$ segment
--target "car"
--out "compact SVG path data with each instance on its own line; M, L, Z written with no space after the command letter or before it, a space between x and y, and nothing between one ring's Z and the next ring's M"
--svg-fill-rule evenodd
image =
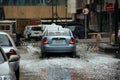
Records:
M16 80L15 72L14 72L12 64L14 63L11 63L15 61L18 60L18 57L14 55L12 55L11 54L10 59L8 59L4 52L2 48L0 46L0 70L1 68L0 73L0 80Z
M50 24L42 24L38 25L41 26L43 31L48 27L52 25Z
M75 38L84 39L85 37L85 26L81 24L77 23L68 23L70 24L66 24L65 28L69 28L72 32ZM95 33L97 32L88 28L86 30L87 33L86 36L88 38L92 37L87 34L89 33Z
M63 28L61 25L57 25L54 23L53 23L49 25L45 25L44 27L43 34L48 30L54 30L58 29Z
M20 59L20 55L19 51L16 46L12 38L8 33L4 32L0 32L0 45L5 53L5 54L9 60L11 55L15 55L18 56L19 59L15 61L14 62L14 70L16 74L17 78L17 80L19 80L19 67Z
M38 25L28 25L27 27L26 25L24 32L24 36L26 40L37 39L35 40L40 39L42 38L43 29L42 31L42 26Z
M63 54L61 53L66 53L72 57L75 57L76 55L76 45L74 37L70 29L64 28L59 28L61 29L53 30L48 30L45 32L41 42L41 54L42 58L45 58L47 54L54 53L58 54L57 53Z

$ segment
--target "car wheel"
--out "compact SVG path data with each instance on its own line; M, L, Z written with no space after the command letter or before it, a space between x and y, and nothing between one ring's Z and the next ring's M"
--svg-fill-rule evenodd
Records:
M76 52L72 52L70 56L70 57L75 58L76 56Z
M40 36L39 38L40 42L42 40L42 36Z
M16 79L19 80L19 71L20 71L18 66L18 69L15 71Z
M46 57L46 53L45 52L41 52L41 57L42 59Z

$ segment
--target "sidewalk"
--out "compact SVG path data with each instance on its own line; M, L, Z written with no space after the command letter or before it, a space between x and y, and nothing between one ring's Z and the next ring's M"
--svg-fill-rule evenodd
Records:
M117 53L119 49L119 45L115 45L111 44L110 39L111 38L101 38L101 40L100 41L96 41L96 39L78 39L79 44L81 41L81 43L84 42L89 42L87 43L91 42L95 43L93 42L98 43L96 42L100 43L99 47L100 51L102 51L108 53Z
M109 43L110 42L110 38L102 38L100 39L102 40L98 41L95 39L77 39L79 43L80 42L98 42L105 43L103 42L107 43L105 42Z

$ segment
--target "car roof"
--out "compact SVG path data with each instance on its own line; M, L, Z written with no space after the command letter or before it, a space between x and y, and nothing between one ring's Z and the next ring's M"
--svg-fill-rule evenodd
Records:
M3 34L8 35L8 33L1 31L0 30L0 34Z
M70 31L70 29L68 28L56 28L52 29L48 29L47 31Z
M52 24L48 26L46 26L45 31L48 30L57 30L64 27L60 26L62 25L57 25L53 23L54 24Z
M49 28L62 28L62 26L54 24L50 25L46 28L48 29Z

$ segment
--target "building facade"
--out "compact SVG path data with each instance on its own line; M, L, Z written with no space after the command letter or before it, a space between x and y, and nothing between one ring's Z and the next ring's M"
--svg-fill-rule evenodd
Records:
M82 10L85 6L86 7L90 10L90 14L87 15L88 19L87 21L88 23L88 27L96 30L102 32L109 32L110 31L110 22L112 26L114 26L114 12L110 14L106 11L106 4L109 3L113 3L115 6L115 0L77 0L77 11L76 15L77 13L77 17L79 21L79 22L84 23L84 15L82 14ZM111 20L112 18L111 23L110 20L110 16L111 14ZM119 13L120 11L120 4L119 6ZM118 5L120 2L120 0L117 1L119 2ZM113 28L114 30L114 27Z
M48 19L46 20L51 19L66 19L66 18L68 19L72 17L73 16L69 13L67 13L67 9L66 4L67 6L67 0L0 0L0 14L3 14L0 17L0 19Z
M74 20L82 24L84 24L84 15L82 13L82 9L85 7L89 8L90 12L91 13L87 15L87 26L98 31L109 31L110 26L109 25L110 23L109 18L110 20L109 13L106 12L106 3L115 3L115 0L0 0L0 20L5 19L36 19L45 20L53 22L59 20L66 19L66 20L70 19L75 18ZM114 13L112 13L112 26L114 23ZM120 0L118 0L119 2L120 3ZM120 4L119 6L120 9ZM69 2L71 3L68 3ZM70 6L72 7L69 7ZM68 11L69 10L71 11Z

